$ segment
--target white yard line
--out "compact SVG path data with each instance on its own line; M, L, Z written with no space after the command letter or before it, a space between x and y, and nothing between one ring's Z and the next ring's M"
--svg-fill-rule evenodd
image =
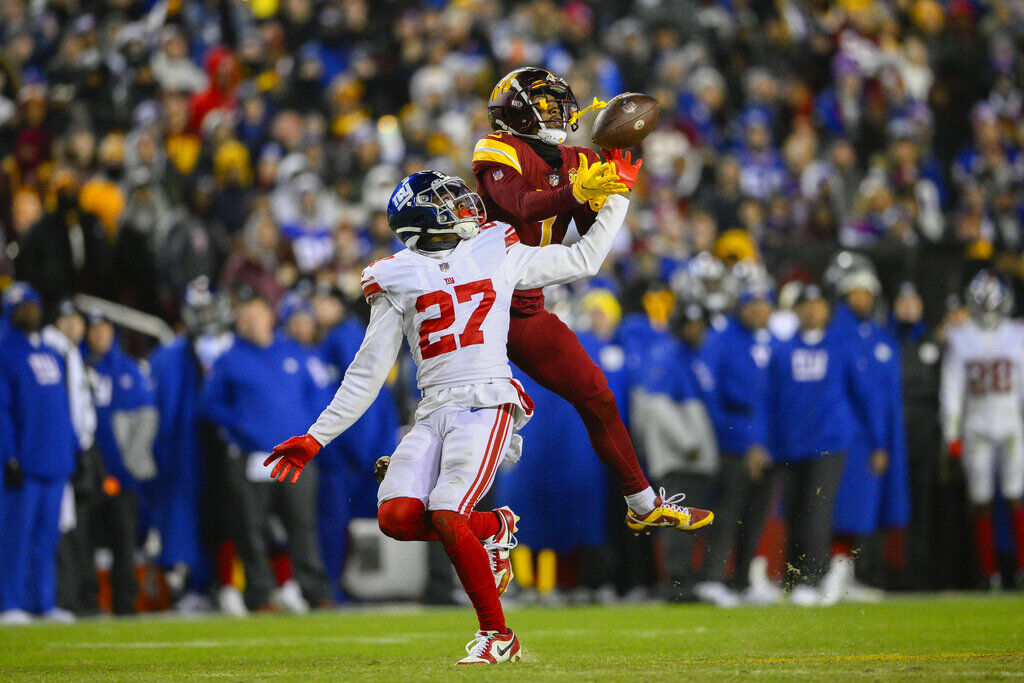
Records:
M212 648L246 646L272 646L290 643L346 643L369 644L398 644L421 640L447 641L451 638L450 634L435 632L410 632L386 636L286 636L271 638L250 638L211 640L168 640L120 641L107 642L101 641L79 641L69 642L51 641L47 646L57 649L152 649L185 647L202 648ZM648 638L688 634L705 631L704 627L692 627L684 629L625 629L617 632L621 635ZM586 635L589 631L582 629L566 629L562 630L528 630L530 638L575 637Z

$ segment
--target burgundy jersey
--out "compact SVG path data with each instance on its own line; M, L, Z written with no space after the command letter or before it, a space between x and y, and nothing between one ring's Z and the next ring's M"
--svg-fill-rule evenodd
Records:
M587 203L580 203L572 192L581 153L586 154L591 163L601 162L599 155L589 148L578 146L560 146L562 166L555 170L524 141L508 133L496 132L484 136L476 144L473 155L472 170L477 180L477 190L485 204L488 220L505 222L515 227L519 240L527 246L545 246L552 243L562 243L572 222L580 235L585 234L593 223L596 214ZM543 296L540 289L517 291L512 304L513 312L527 314L543 310Z

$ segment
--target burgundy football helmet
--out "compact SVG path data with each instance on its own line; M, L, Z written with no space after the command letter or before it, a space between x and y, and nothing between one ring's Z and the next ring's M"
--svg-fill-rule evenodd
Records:
M578 103L571 88L566 81L541 68L525 67L512 71L502 78L492 91L488 106L489 119L493 130L507 132L518 136L536 138L546 143L556 145L563 143L567 135L566 126L575 132L579 125L571 120L579 110ZM540 109L552 106L557 107L557 114L548 120ZM542 104L534 103L542 95Z

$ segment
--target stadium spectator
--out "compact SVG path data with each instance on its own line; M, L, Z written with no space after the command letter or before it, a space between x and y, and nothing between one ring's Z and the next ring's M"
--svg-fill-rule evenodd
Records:
M641 347L631 346L630 429L647 465L648 475L667 490L685 491L689 500L698 505L710 500L713 479L718 467L718 450L707 410L707 402L713 392L710 376L703 364L709 314L697 299L682 299L677 302L666 329L651 335ZM695 575L692 569L694 546L693 537L674 536L662 539L665 556L666 578L660 587L661 597L673 601L694 600Z
M831 306L818 285L802 285L794 309L799 321L799 330L791 339L776 346L769 363L768 385L770 411L771 453L783 490L788 530L787 560L791 585L790 600L799 605L821 604L819 585L829 562L835 500L851 435L851 408L862 410L870 417L866 434L870 453L881 453L885 443L885 427L882 406L876 399L870 376L858 371L856 350L839 325L830 324ZM847 400L847 391L853 391L856 405Z
M58 304L56 320L43 333L49 345L60 352L68 366L67 380L72 408L72 419L78 439L79 453L71 483L74 500L74 528L63 530L57 557L57 605L77 615L92 615L97 611L98 579L96 575L92 530L95 509L102 498L103 467L101 454L95 444L96 412L80 347L85 338L86 324L85 318L69 299Z
M40 335L43 320L42 303L39 293L25 283L16 283L5 294L5 311L9 309L9 324L0 335L0 440L0 450L4 455L4 491L0 501L0 543L4 549L0 564L0 621L6 624L23 624L31 622L33 614L58 622L74 622L74 615L56 606L56 560L60 531L60 511L66 485L74 471L78 440L72 421L70 400L66 380L67 367L63 358L43 342Z
M232 537L230 507L225 501L227 459L222 446L201 421L200 399L202 383L216 359L231 345L233 338L229 330L231 316L230 305L225 296L211 292L207 281L200 279L189 284L182 312L186 331L153 351L149 359L159 422L153 448L157 474L151 490L154 525L161 537L160 565L165 572L172 600L180 611L202 610L206 605L205 595L211 586L211 549L217 540ZM245 610L241 595L231 587L229 577L222 581L217 594L218 605L225 613L236 614Z
M235 510L243 525L236 543L246 571L247 604L252 609L272 606L300 613L323 603L329 595L320 552L316 523L317 469L307 472L306 483L290 487L275 486L262 463L279 439L277 434L303 431L315 418L314 410L325 393L309 372L307 360L311 353L275 332L275 314L267 301L251 290L243 294L236 311L236 341L216 360L202 390L202 409L205 416L223 432L232 455ZM278 514L287 534L287 543L296 576L278 583L268 561L267 524L270 513Z
M153 392L149 378L144 375L138 364L119 347L113 324L100 316L91 316L85 338L86 360L97 418L96 443L102 455L106 475L102 483L103 498L95 513L96 529L102 530L96 544L110 548L113 556L111 571L112 613L121 615L134 613L139 589L136 577L136 560L140 510L148 506L146 487L157 475L153 452L158 417L153 404Z
M903 418L902 381L899 349L888 331L874 317L881 286L870 265L849 264L838 276L834 286L838 297L832 322L855 347L856 372L867 376L884 417L882 449L872 452L870 448L873 415L857 394L851 390L849 397L852 433L837 496L834 522L836 534L831 565L823 587L824 599L836 601L844 597L855 600L878 600L881 596L855 579L853 557L862 550L867 539L881 529L903 532L910 515L906 443ZM835 258L835 266L842 269L849 254L842 252Z
M772 491L768 393L768 364L771 358L773 342L767 326L774 302L774 295L770 281L759 271L744 284L738 296L737 310L720 333L708 342L707 364L716 388L710 397L709 406L721 454L719 474L716 478L716 522L708 537L698 594L702 599L721 604L732 603L726 583L729 558L735 549L732 589L745 593L744 598L757 603L776 602L780 596L767 585L749 583L749 571L768 512Z
M52 306L60 300L80 292L109 296L112 277L110 245L97 217L83 210L79 203L79 184L76 173L69 168L55 170L51 190L53 194L53 210L47 211L21 236L15 264L16 272L20 278L36 287L42 296L44 304Z
M942 442L939 422L933 418L938 412L941 346L933 331L924 321L924 307L920 296L912 283L906 282L897 290L888 327L899 345L903 379L902 394L905 429L907 436L910 515L906 539L906 568L897 586L920 589L933 589L943 585L943 564L940 560L940 520L942 516L939 487Z

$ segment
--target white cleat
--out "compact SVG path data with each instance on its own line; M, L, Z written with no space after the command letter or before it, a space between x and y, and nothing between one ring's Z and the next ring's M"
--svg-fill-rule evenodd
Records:
M189 591L182 596L174 605L174 609L178 614L191 616L194 615L209 614L213 611L213 607L208 597L196 592Z
M56 607L41 615L42 620L49 623L64 624L72 624L76 622L76 616L70 611Z
M229 616L240 617L247 616L249 612L245 604L244 598L238 589L231 585L221 586L218 592L217 599L218 607L221 613Z
M710 603L723 608L731 608L739 605L740 601L736 594L732 591L724 584L720 582L700 582L694 586L694 591L697 597L703 602Z
M505 593L514 575L509 557L511 550L517 546L517 540L514 534L518 529L518 522L520 518L507 506L503 506L492 511L501 518L502 526L498 533L493 536L482 541L483 547L487 551L493 576L499 596Z
M876 588L862 584L854 579L847 586L842 598L845 601L860 603L878 603L883 601L885 597L885 592L881 589Z
M790 603L799 606L806 607L819 606L823 604L821 593L815 588L811 586L801 584L796 586L790 591L789 598Z
M301 590L297 583L293 580L288 580L271 594L270 600L270 604L289 613L299 615L308 613L309 609L309 605L302 595Z
M849 584L853 579L854 569L852 559L844 555L835 555L831 557L829 569L821 581L821 604L828 606L836 604L843 598Z
M459 661L456 665L473 664L494 664L518 661L521 656L521 646L514 632L510 630L504 634L500 634L496 631L478 631L471 642L466 645L467 656Z
M13 609L0 612L0 625L15 626L32 624L33 619L31 614L21 609Z
M743 595L744 602L755 605L768 605L782 603L785 599L785 595L781 588L768 577L767 569L768 563L766 558L758 556L751 561L748 573L748 586Z
M862 584L856 580L853 560L849 557L844 555L834 555L831 560L829 570L822 582L823 604L830 605L835 604L840 601L862 603L877 603L882 601L885 595L884 591Z

